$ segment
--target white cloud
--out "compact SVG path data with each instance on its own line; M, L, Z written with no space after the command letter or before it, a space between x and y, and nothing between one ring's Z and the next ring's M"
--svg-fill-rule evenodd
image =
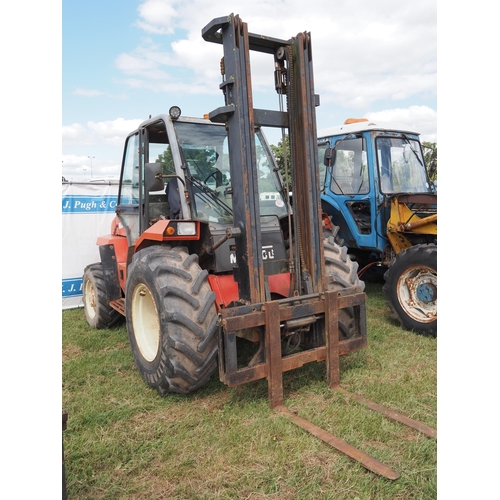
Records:
M145 39L133 52L120 54L115 61L115 65L126 77L120 82L128 87L137 89L142 88L159 92L178 92L195 94L208 93L214 94L218 92L217 83L220 79L220 72L217 64L207 65L206 60L212 58L215 62L220 55L220 47L214 47L203 41L199 35L197 40L189 40L185 39L172 42L170 50L162 49L160 45L152 43L151 39Z
M134 119L126 120L122 118L118 118L111 121L95 122L88 122L88 129L105 142L112 145L123 145L126 137L132 131L136 129L143 120L144 119Z
M118 118L111 121L94 122L90 121L85 125L76 123L69 126L62 126L62 141L64 146L78 146L99 144L103 143L116 146L120 146L124 144L125 139L130 132L136 129L143 119L134 119L126 120L122 118Z
M337 0L334 5L330 0L312 0L305 9L303 0L253 1L235 0L229 5L226 0L144 0L138 7L137 25L146 35L133 50L117 54L114 64L123 77L114 84L133 89L144 89L150 92L168 93L170 102L180 95L220 95L219 84L221 80L219 62L222 56L222 45L204 42L200 32L212 19L226 16L232 12L240 15L250 32L287 40L301 31L311 31L315 84L315 91L321 96L321 120L333 121L326 126L338 124L339 116L368 116L374 120L396 122L420 131L423 140L436 141L437 112L431 108L437 87L436 0L425 0L411 4L393 0ZM63 127L63 146L113 145L120 156L125 138L143 120L126 120L120 118L110 121L78 123ZM276 98L273 82L273 61L270 55L251 52L254 106L264 107L259 100ZM78 87L73 94L90 98L127 98L123 95L113 95L105 91Z
M101 96L105 94L104 92L98 90L92 89L86 89L79 87L73 91L73 94L78 95L90 97Z
M405 127L421 134L421 141L436 142L436 131L435 126L437 118L436 111L426 106L411 106L405 109L401 108L390 109L378 112L367 113L365 117L379 125Z
M161 54L152 49L148 50L139 47L133 54L120 54L116 60L116 64L117 68L127 75L138 76L148 81L155 80L161 80L170 78L167 71L161 69L162 63L157 59L161 58ZM164 62L162 66L166 67L168 65Z
M113 95L107 92L101 91L94 89L87 89L80 87L71 92L75 95L87 97L99 97L103 96L108 97L115 99L127 99L128 97L124 94Z
M148 0L139 5L138 9L140 18L137 22L137 26L149 33L164 34L174 33L173 27L174 21L177 17L176 9L171 4L175 4L176 2L165 0Z
M323 103L333 103L340 106L361 109L367 109L376 102L386 100L398 101L418 96L425 98L436 94L437 77L436 73L430 74L406 74L370 75L365 79L359 79L353 74L346 73L331 77L324 73L318 73L318 77L315 81L317 90L320 94Z
M63 145L71 145L76 144L83 145L87 145L92 143L91 135L88 130L84 125L78 123L74 123L71 125L62 127L62 141Z
M315 76L315 86L323 102L367 110L377 100L400 100L412 97L433 98L436 93L437 39L436 35L437 5L436 0L424 0L415 4L409 4L394 0L364 0L338 1L333 5L329 0L316 0L306 10L301 0L285 0L274 2L259 0L252 2L236 0L228 7L225 0L187 0L182 3L170 0L146 0L139 6L140 26L148 33L175 34L176 38L168 45L159 45L161 40L156 36L157 45L149 39L134 51L117 57L117 65L125 74L135 78L124 80L125 84L164 92L215 93L220 79L218 61L222 55L221 45L204 42L200 31L213 19L239 13L251 33L257 33L287 40L301 31L311 31ZM264 67L264 59L252 52L252 75L254 91L274 91L271 78L272 66Z

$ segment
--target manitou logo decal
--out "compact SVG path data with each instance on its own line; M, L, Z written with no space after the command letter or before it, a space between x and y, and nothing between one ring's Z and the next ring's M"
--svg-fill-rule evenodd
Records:
M275 254L273 245L262 246L262 255L263 261L275 259ZM230 253L230 263L232 264L236 264L236 255L234 252Z
M264 261L266 260L270 260L275 258L273 245L262 246L262 257Z
M85 213L108 212L114 212L117 204L117 196L102 197L102 196L69 195L62 198L62 213Z

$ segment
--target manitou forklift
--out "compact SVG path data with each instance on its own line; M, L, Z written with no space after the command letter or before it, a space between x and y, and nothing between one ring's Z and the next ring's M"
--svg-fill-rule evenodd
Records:
M315 111L320 99L314 93L310 33L302 33L287 41L249 33L246 23L234 14L213 20L201 31L204 40L224 45L221 66L224 105L203 119L185 118L178 107L172 107L168 115L159 115L142 123L126 140L116 216L109 235L98 238L101 262L87 266L84 276L84 304L88 323L97 328L109 327L125 316L135 362L144 380L161 394L189 393L206 384L218 365L220 378L228 387L267 378L271 407L373 471L393 480L399 476L395 471L284 408L282 374L312 361L325 361L329 387L339 387L339 356L366 347L366 315L364 285L357 277L357 264L350 261L345 248L337 246L321 214ZM272 55L275 65L274 82L277 94L288 102L282 111L254 109L252 102L250 50ZM294 195L293 207L260 127L288 129L291 147L289 166ZM424 425L409 420L405 422L425 432ZM401 416L386 409L392 417L401 421Z

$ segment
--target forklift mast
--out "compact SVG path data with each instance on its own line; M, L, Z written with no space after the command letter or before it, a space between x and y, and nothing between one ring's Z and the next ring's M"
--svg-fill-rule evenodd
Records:
M210 121L225 124L227 128L233 198L235 249L237 266L234 270L234 278L238 285L239 303L219 311L219 375L222 382L232 386L267 377L270 404L273 409L283 404L282 373L309 362L326 360L328 385L333 388L339 385L339 355L366 347L365 295L358 285L339 291L328 290L325 269L318 166L315 109L320 100L314 93L311 41L309 33L300 33L289 41L248 33L247 25L236 15L216 18L201 31L206 41L222 44L224 57L221 62L222 82L220 86L226 103L209 114ZM289 130L291 174L294 200L292 223L289 218L290 286L288 297L275 300L271 296L263 270L259 204L257 156L255 149L255 127L274 127ZM274 57L274 84L279 95L286 96L286 111L255 109L253 105L250 62L250 50L269 54ZM239 331L252 330L259 332L259 350L247 367L239 367L236 338ZM281 333L304 331L306 336L302 351L282 356ZM353 335L339 343L338 312L346 307L354 311Z
M211 121L227 123L235 226L241 231L241 236L236 239L236 255L238 267L235 271L235 278L238 283L240 300L245 303L261 303L266 301L261 242L257 161L255 147L255 126L288 128L291 152L291 175L294 200L293 214L295 258L294 270L299 270L294 293L299 295L324 292L325 288L323 238L320 197L315 106L319 105L319 98L314 92L311 41L310 33L300 33L289 41L249 33L247 26L238 16L232 15L215 19L202 30L202 37L207 41L223 44L223 58L221 64L222 82L220 86L225 98L225 105L211 112L209 116ZM250 61L250 50L271 54L274 58L276 92L287 97L288 110L284 111L263 110L253 108Z

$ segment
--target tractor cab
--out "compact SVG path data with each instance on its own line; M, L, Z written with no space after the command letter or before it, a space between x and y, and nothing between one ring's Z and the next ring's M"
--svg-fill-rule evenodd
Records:
M428 176L421 145L418 134L414 132L383 128L365 119L351 119L339 127L333 127L319 133L318 138L322 208L332 219L332 223L339 227L338 235L350 249L375 249L381 252L388 246L387 231L387 222L390 217L390 199L402 195L433 195L434 187Z
M169 220L164 233L174 245L176 239L188 244L190 252L203 256L204 267L215 272L232 272L236 262L233 238L228 238L218 246L213 248L226 234L226 230L233 227L233 198L239 194L233 193L226 127L221 124L212 123L207 119L182 117L178 107L172 107L167 115L160 115L143 122L138 129L130 134L126 140L120 185L117 214L128 240L128 247L137 246L139 240L153 233L152 227L159 222ZM281 231L280 221L288 216L288 207L283 196L281 183L268 143L259 129L255 132L259 172L258 185L263 254L268 262L282 261L274 267L281 273L286 265L286 250Z
M360 265L359 277L369 269L374 277L385 278L384 291L395 318L407 329L437 335L437 191L428 174L418 133L396 128L383 128L365 119L349 119L341 126L328 129L318 134L321 203L323 211L329 216L336 232L337 243L347 245L350 256ZM431 164L430 171L437 167Z

